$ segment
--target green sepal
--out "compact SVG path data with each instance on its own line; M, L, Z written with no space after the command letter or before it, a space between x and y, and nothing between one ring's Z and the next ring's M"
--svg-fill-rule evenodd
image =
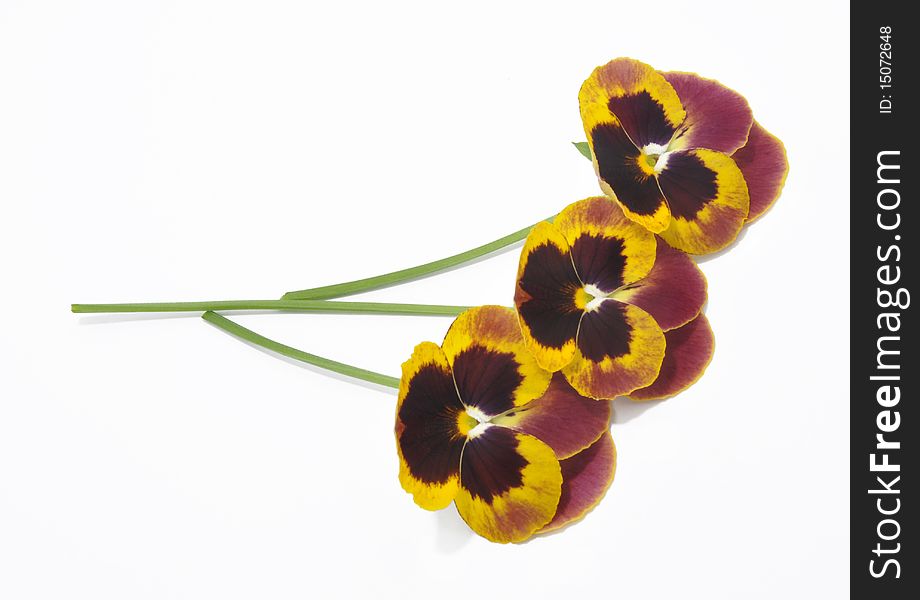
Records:
M583 156L589 160L592 160L591 150L587 142L571 142L575 147Z

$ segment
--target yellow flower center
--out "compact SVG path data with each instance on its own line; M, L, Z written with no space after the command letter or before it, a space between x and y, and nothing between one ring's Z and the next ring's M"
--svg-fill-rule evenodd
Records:
M466 411L462 411L457 414L457 425L459 433L463 436L467 436L470 431L477 426L480 422Z
M656 154L651 154L643 152L636 159L639 166L643 173L649 176L652 176L656 174L655 167L660 155Z
M585 310L589 302L591 302L594 298L594 296L587 292L587 291L584 287L580 287L582 288L577 289L574 296L574 302L576 307L580 310Z

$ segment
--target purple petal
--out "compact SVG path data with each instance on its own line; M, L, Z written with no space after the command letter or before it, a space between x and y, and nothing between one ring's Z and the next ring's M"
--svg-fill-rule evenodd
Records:
M695 74L678 72L663 73L665 78L675 89L686 112L686 118L675 134L669 146L671 150L694 148L705 148L730 154L744 146L753 122L752 112L745 98L738 93L715 80L707 79Z
M611 412L611 401L596 400L582 396L573 389L561 374L556 373L546 393L540 398L505 415L492 419L494 424L510 428L536 437L551 447L558 458L565 459L583 450L592 444L608 429Z
M701 313L696 319L681 327L665 333L667 344L665 356L658 378L649 386L632 392L629 397L634 400L650 400L670 397L688 388L700 378L711 360L714 352L714 337L707 318Z
M614 294L614 298L639 307L651 315L665 332L687 323L697 316L706 300L707 285L703 273L692 259L684 253L671 247L659 239L654 266L647 276L631 286Z
M759 217L773 204L780 194L788 172L788 163L784 146L780 140L768 132L755 121L751 129L747 144L736 152L732 156L745 178L750 196L750 209L747 220L749 222Z
M562 491L556 513L551 522L542 529L541 533L558 529L581 518L600 502L613 481L616 467L616 451L612 437L608 431L589 448L567 459L560 462L563 480Z

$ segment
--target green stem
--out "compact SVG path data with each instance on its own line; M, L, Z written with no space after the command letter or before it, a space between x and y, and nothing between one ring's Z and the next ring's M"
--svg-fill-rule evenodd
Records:
M285 293L283 299L317 300L335 298L388 287L434 274L472 261L525 239L534 226L532 225L513 233L473 249L445 258L413 267L377 276L341 283Z
M290 358L328 370L365 381L389 387L398 389L400 381L399 379L332 360L305 352L269 339L246 328L212 311L208 311L203 314L202 318L229 333L248 342Z
M470 307L462 306L389 303L319 301L313 300L250 300L160 303L92 304L73 304L70 309L75 313L113 313L206 311L211 310L285 310L328 313L398 314L405 315L437 315L456 316Z

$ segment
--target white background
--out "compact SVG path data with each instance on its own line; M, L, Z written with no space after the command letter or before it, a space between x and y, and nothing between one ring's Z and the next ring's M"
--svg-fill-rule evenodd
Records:
M626 2L399 4L394 3L31 1L0 1L0 305L0 598L181 598L414 597L839 598L846 594L848 530L848 15L840 2ZM613 431L620 457L616 480L605 500L578 525L522 545L496 546L470 533L453 509L425 513L400 489L392 428L396 393L328 375L250 348L193 316L72 316L70 302L271 298L289 290L371 275L444 256L502 236L599 191L591 167L568 143L582 138L576 91L593 67L623 54L667 70L690 70L718 79L746 94L759 120L786 142L792 167L782 200L728 252L701 262L710 284L708 313L717 337L716 357L702 381L678 398L639 407L618 400ZM419 340L440 341L450 319L257 314L238 321L297 347L393 375ZM511 302L518 249L483 263L364 298L394 301L470 304Z

